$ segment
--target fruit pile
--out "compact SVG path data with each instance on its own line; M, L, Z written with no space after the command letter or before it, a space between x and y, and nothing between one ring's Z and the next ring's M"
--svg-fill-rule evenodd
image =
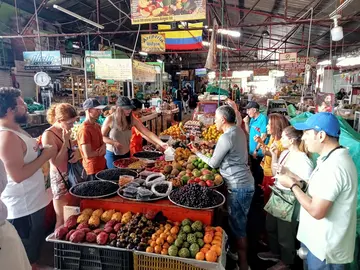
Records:
M206 140L212 142L217 142L217 141L222 134L222 132L218 131L215 124L202 131L202 137Z
M162 173L168 176L174 187L177 187L188 184L194 184L196 183L202 186L206 186L211 187L221 185L223 182L223 177L219 174L217 169L212 169L200 159L195 156L190 156L187 162L178 162L174 161L171 165L169 164L163 167Z
M189 157L190 157L192 153L188 148L183 148L179 147L175 149L175 161L179 162L182 161L187 161Z
M154 233L149 241L150 246L146 250L146 252L185 258L194 258L197 260L204 260L215 263L222 252L222 227L217 227L215 228L207 226L205 227L201 221L197 221L193 222L189 219L185 219L180 223L175 222L173 226L170 224L160 225L160 229Z
M191 185L187 185L179 188L173 191L169 196L171 200L179 205L194 208L200 209L212 207L217 206L224 202L224 198L220 194L212 189L195 184Z
M182 133L181 130L182 129L185 133L186 131L183 126L181 122L180 123L172 126L167 129L160 134L161 135L168 135L175 139L179 138Z

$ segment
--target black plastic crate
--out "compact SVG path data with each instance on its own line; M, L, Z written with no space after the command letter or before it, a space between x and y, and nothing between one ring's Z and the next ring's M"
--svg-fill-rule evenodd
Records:
M106 247L91 247L79 245L59 243L54 243L54 263L55 269L78 270L125 270L129 270L133 269L133 255L131 251L109 249Z

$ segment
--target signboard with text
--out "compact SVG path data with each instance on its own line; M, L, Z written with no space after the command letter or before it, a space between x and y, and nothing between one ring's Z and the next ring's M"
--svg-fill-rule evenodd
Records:
M295 52L291 52L293 53L280 53L279 56L279 64L282 65L296 63L297 61L297 53Z
M60 51L26 51L28 52L23 52L24 64L24 69L27 70L41 70L39 69L48 70L61 70L61 55Z
M184 21L197 20L202 20L206 18L206 0L185 0L181 1L163 0L152 1L146 0L130 0L131 8L131 18L132 24L144 24L166 22Z
M111 59L112 57L112 51L85 51L85 55L86 59L85 61L86 69L87 72L95 72L95 60L96 58L100 59Z
M155 82L156 80L156 75L157 73L155 67L139 61L133 60L133 65L132 69L133 75L133 81L138 82Z
M124 81L131 80L132 78L132 64L131 59L95 59L95 79L100 80L107 80Z
M142 34L141 37L141 50L144 52L150 53L157 52L165 52L165 36L162 34Z

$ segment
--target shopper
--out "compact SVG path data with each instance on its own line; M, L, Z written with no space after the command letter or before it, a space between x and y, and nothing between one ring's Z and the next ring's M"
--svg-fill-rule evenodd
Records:
M227 200L229 215L229 224L232 232L236 239L236 245L238 252L239 264L240 270L248 270L247 255L247 239L246 235L247 217L253 196L254 192L254 180L252 175L248 166L248 158L246 137L244 132L240 127L235 124L236 118L236 114L234 110L231 106L226 105L218 108L215 115L215 124L218 130L225 132L220 137L216 146L213 156L209 158L202 154L196 148L192 147L192 151L207 164L213 168L220 168L220 172L224 178L227 186L228 192Z
M296 254L296 235L298 223L298 212L299 208L296 199L292 196L286 199L291 200L292 205L289 209L289 203L285 201L278 204L270 199L270 210L267 215L266 220L266 226L268 237L270 252L259 253L258 257L263 260L278 261L276 265L267 269L274 270L284 270L289 269L293 265ZM290 173L299 179L308 180L313 170L313 163L306 154L304 144L301 139L304 132L296 130L290 125L283 130L281 138L281 144L285 149L278 159L278 150L274 147L270 149L272 156L272 168L273 174L276 178L277 173ZM275 185L283 194L287 194L291 192L289 188L285 188L276 180ZM284 218L275 217L281 211ZM273 193L271 196L279 196ZM283 211L289 211L288 215Z
M266 136L267 138L266 132L268 121L267 117L259 112L260 105L254 101L250 101L245 108L248 115L243 119L245 126L245 130L249 136L249 149L251 169L253 175L255 180L256 193L255 196L256 200L260 199L261 190L259 186L262 183L264 175L263 174L263 170L260 165L264 155L263 154L261 148L255 140L257 136L261 137L267 144Z
M132 127L136 127L139 131L141 133L149 138L154 142L160 146L165 149L169 146L162 142L155 134L151 132L137 119L133 115L132 110L135 108L131 102L129 98L122 96L117 100L117 108L115 112L111 115L107 117L102 127L102 131L103 139L106 144L106 154L105 156L108 169L109 168L114 168L113 162L121 158L126 158L130 157L130 142L132 134Z
M281 135L284 129L289 126L289 123L285 116L281 114L274 113L269 115L269 121L267 127L267 133L270 137L267 145L266 146L259 136L256 140L259 144L261 149L265 156L262 164L264 176L262 184L262 188L264 192L264 203L266 204L270 198L271 190L269 186L273 186L274 182L273 174L271 165L272 163L272 158L276 158L276 160L284 149L281 143L280 138L281 140Z
M185 115L186 114L187 114L189 107L189 97L190 93L188 87L184 87L182 91L182 103Z
M106 106L100 105L99 101L95 99L91 98L86 100L83 104L83 108L85 111L86 117L84 121L79 128L77 135L77 139L80 151L83 158L83 162L82 163L87 175L89 181L96 179L95 175L100 171L106 169L106 162L105 158L106 150L106 146L103 140L101 130L101 126L97 122L98 119L102 112L102 111Z
M180 122L182 118L182 98L181 91L177 89L176 88L174 92L174 87L173 89L173 103L177 106L179 110L178 117L176 120Z
M39 258L40 247L44 239L45 213L46 206L51 202L51 197L46 193L43 173L40 167L57 153L52 147L45 147L40 154L38 142L20 128L20 124L26 124L27 120L27 109L26 105L21 97L21 91L15 88L1 87L0 92L0 159L3 161L6 171L8 182L5 189L1 194L1 200L6 205L8 212L7 219L16 229L23 243L29 260L35 269L35 264Z
M2 269L7 269L30 270L31 266L27 257L24 247L18 234L14 227L6 220L7 216L7 209L5 204L0 200L0 256L0 260ZM7 184L7 178L5 168L3 163L0 159L0 196Z
M53 203L56 215L56 228L64 224L63 209L65 205L76 205L76 199L69 193L68 172L68 163L76 163L80 158L80 153L77 151L73 151L75 145L71 140L71 129L78 118L76 109L71 105L67 103L62 103L58 104L55 104L50 107L47 112L47 120L52 126L43 133L42 139L43 145L50 145L56 150L56 154L50 161L50 175L51 187L53 195Z
M291 189L301 205L299 227L297 238L308 250L306 263L309 270L328 270L333 269L340 270L345 269L345 265L352 262L354 257L356 230L356 213L358 184L357 180L358 174L354 163L349 154L348 150L339 145L340 127L338 119L331 113L324 112L313 115L303 123L298 123L293 126L299 130L304 130L303 139L309 151L320 155L317 161L317 165L309 180L309 185L306 193L301 189L302 185L299 178L287 173L279 174L279 181L284 186Z
M152 143L156 145L151 139L144 135L140 132L138 130L134 125L132 128L132 134L130 142L130 152L131 156L138 152L143 151L143 139L144 139L148 142ZM142 103L140 100L136 99L132 99L131 102L134 107L133 112L133 117L136 119L140 119L141 117Z

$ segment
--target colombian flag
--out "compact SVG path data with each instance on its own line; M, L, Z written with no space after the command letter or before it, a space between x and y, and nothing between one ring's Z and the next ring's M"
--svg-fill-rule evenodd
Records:
M187 50L202 49L202 36L203 30L191 30L189 31L171 31L159 33L165 35L165 46L167 50ZM197 23L188 24L188 28L199 28L203 27L203 22ZM164 30L171 29L171 25L158 25L158 30ZM179 25L179 29L184 29L184 25Z

